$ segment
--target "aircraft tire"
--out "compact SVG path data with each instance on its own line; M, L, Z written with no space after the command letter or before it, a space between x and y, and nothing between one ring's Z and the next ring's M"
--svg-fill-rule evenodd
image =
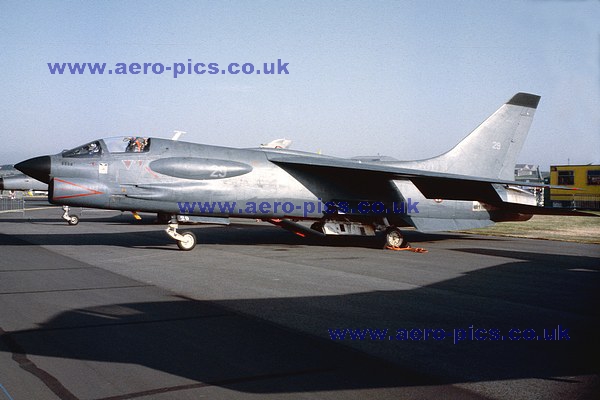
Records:
M180 248L178 249L185 251L189 251L195 248L197 241L196 237L193 232L188 231L184 231L180 234L185 238L182 240L178 240L176 245Z
M78 224L79 222L79 217L75 216L70 216L69 220L67 221L69 225L74 226Z
M390 247L397 248L402 248L407 247L408 243L404 238L400 230L396 227L389 227L386 231L386 241L385 245Z

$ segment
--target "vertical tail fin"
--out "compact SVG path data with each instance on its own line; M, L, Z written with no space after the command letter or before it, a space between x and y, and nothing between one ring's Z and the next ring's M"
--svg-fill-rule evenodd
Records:
M475 176L489 178L497 178L509 180L514 179L514 167L532 122L533 117L541 96L525 93L517 93L464 139L448 152L433 158L402 163L403 167Z

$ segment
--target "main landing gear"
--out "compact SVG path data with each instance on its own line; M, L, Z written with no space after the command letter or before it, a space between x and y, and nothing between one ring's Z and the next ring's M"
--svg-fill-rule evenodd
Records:
M426 249L418 247L412 247L406 240L403 236L401 232L397 227L393 226L388 226L386 230L385 242L384 249L399 251L405 250L417 253L424 253L428 252Z
M187 231L177 232L178 226L177 220L175 219L169 222L166 232L170 237L176 240L179 248L184 251L188 251L192 250L196 246L197 242L196 236L191 231Z
M303 237L312 233L322 237L329 236L375 236L375 230L385 230L385 239L384 248L397 251L402 250L407 250L415 252L428 252L424 249L411 247L402 234L399 228L388 224L386 219L383 224L376 225L345 221L318 221L312 225L310 229L305 226L292 221L286 220L273 219L267 221L276 225L292 231L297 234ZM166 232L171 238L177 241L177 246L184 251L189 251L195 248L197 241L196 236L190 231L184 231L178 232L179 226L179 222L188 223L200 223L202 222L223 223L222 218L213 218L207 221L207 217L197 217L193 221L190 217L172 216L168 224Z
M69 215L70 207L66 205L62 207L64 211L64 213L62 216L63 219L67 221L68 224L73 226L78 224L79 222L79 217L75 215Z
M400 229L394 226L389 226L386 230L385 244L386 248L404 248L408 247L408 243L401 233Z

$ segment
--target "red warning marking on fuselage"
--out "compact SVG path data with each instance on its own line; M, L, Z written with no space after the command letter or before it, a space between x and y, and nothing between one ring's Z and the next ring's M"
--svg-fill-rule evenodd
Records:
M77 193L77 194L61 196L53 197L54 200L71 198L82 197L100 194L103 194L103 192L88 188L84 186L73 183L62 179L56 178L53 180L63 183L82 189L86 191L85 193Z

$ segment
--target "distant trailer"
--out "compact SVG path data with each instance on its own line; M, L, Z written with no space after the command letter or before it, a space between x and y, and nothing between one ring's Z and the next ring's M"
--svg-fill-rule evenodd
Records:
M550 206L554 208L584 209L591 210L600 210L600 165L556 165L550 167L550 185L572 186L581 190L570 190L550 189Z

